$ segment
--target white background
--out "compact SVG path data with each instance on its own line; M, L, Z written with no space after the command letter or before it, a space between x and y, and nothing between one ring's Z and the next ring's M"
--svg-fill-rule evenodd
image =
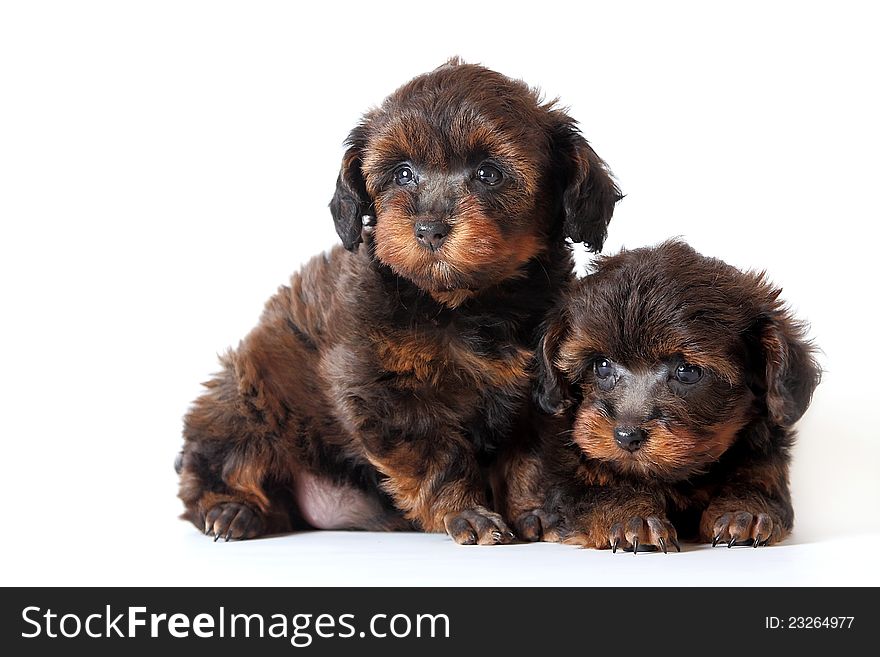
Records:
M153 2L2 2L0 13L0 275L2 282L2 414L3 584L633 584L880 584L876 555L880 495L877 329L878 115L876 17L868 14L869 3L725 3L451 2ZM809 320L827 373L801 426L792 474L798 528L786 545L762 550L689 548L685 554L624 556L560 546L458 547L445 536L315 533L241 543L214 544L181 520L172 463L180 445L181 416L216 366L216 354L236 342L254 325L265 300L303 261L337 242L327 208L347 133L363 111L414 75L432 69L454 53L527 81L562 99L627 192L611 224L606 252L682 235L699 250L745 268L766 268L798 314Z

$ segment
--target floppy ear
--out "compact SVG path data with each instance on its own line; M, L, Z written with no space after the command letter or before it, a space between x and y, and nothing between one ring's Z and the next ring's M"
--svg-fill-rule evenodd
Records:
M536 354L536 379L533 391L534 400L541 409L547 413L555 415L561 415L570 407L573 402L569 384L564 375L555 364L556 359L560 345L568 330L568 322L563 312L559 312L557 318L546 324Z
M778 311L765 318L760 329L760 339L765 361L766 391L766 404L770 418L777 425L788 427L797 422L809 406L813 392L821 378L821 369L813 357L813 347L804 337L804 326L793 320L786 312Z
M563 185L561 204L563 234L574 242L584 242L591 251L597 252L601 250L607 235L607 227L617 202L623 197L606 164L595 152L580 133L573 119L560 110L553 110L552 142L557 171Z
M367 126L362 124L351 131L345 143L348 148L343 157L341 168L336 185L336 190L329 207L333 218L336 230L345 248L350 251L356 250L362 239L362 231L365 216L373 215L372 200L368 195L361 167L362 155L366 145Z

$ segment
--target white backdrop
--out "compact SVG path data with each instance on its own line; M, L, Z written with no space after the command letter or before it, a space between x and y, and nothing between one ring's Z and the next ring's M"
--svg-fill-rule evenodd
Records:
M2 404L4 531L2 584L345 583L880 583L876 560L861 547L878 538L880 490L877 329L878 115L876 19L862 3L674 3L352 2L154 2L0 2L0 271L2 283ZM627 193L610 227L607 253L681 235L701 251L746 268L766 268L797 312L809 320L827 372L801 427L792 476L798 528L788 545L765 550L691 550L683 555L633 560L559 546L460 548L444 537L321 534L215 546L180 520L172 462L180 444L181 417L225 349L252 328L266 299L302 262L337 241L327 208L342 152L341 142L363 111L415 74L432 69L454 53L527 81L562 99Z

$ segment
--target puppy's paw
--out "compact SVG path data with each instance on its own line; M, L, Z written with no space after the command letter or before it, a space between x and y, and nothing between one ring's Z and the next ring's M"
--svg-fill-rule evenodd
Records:
M509 543L514 539L514 535L509 529L499 514L490 511L484 507L473 508L447 514L444 519L444 524L447 532L458 544L467 545L477 544L481 545L504 544Z
M528 542L547 541L554 542L560 540L558 529L560 518L557 514L547 512L541 509L536 509L523 513L514 520L514 528L518 537Z
M613 524L608 533L608 545L614 553L619 548L632 551L635 555L639 551L648 551L661 550L667 554L670 546L681 552L676 530L665 517L651 516L646 517L634 517L624 522Z
M714 548L719 542L725 542L729 548L735 545L750 545L754 547L765 546L780 541L785 535L781 522L774 520L773 515L763 512L753 513L749 511L741 510L728 512L720 515L705 513L701 525L701 532L703 540L711 543Z
M676 530L665 517L655 516L633 517L625 521L615 523L609 528L596 531L575 531L564 538L564 543L600 549L611 549L614 554L620 549L635 553L661 550L666 554L671 547L681 552Z
M241 540L255 537L262 533L264 523L259 513L246 504L231 502L223 502L212 507L205 516L205 534L213 537L215 542L222 537L226 541L232 539Z

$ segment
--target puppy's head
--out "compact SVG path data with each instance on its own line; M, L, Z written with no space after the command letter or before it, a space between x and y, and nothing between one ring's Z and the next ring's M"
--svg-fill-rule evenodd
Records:
M671 241L650 249L638 249L600 260L595 274L577 282L566 304L543 337L536 399L546 412L573 414L573 441L589 456L630 474L676 480L704 470L738 439L744 426L759 421L768 430L749 432L750 440L766 440L795 423L806 409L821 373L804 338L804 327L790 316L778 298L780 291L767 283L762 274L745 273L718 260L704 257L682 242Z
M520 274L527 263L546 250L551 240L585 242L594 250L600 250L614 206L621 196L605 165L579 133L573 120L551 103L542 104L537 90L485 68L453 61L404 85L366 116L350 134L331 208L336 228L346 248L354 250L364 237L363 225L368 224L375 256L399 275L406 278L442 302L453 307L483 289Z

